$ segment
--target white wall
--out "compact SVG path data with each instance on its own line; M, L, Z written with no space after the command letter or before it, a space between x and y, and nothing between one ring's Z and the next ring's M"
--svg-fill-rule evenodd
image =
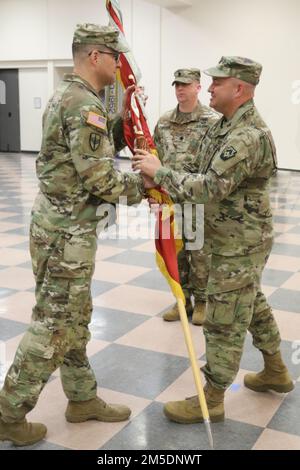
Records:
M300 12L300 0L220 0L195 0L193 7L178 11L163 9L162 22L162 90L161 111L168 109L174 102L173 91L170 86L173 71L178 67L195 66L203 69L216 64L222 55L239 55L249 57L263 64L263 71L260 83L257 88L256 101L259 110L271 129L277 145L279 166L283 168L300 169L300 98L296 99L296 92L292 103L292 86L295 81L300 79L300 62L299 58L300 44L299 24ZM203 84L202 101L208 102L207 87L211 80L203 75Z
M145 92L149 97L146 110L151 130L153 130L160 113L160 52L161 48L160 35L160 17L161 15L160 8L155 5L149 4L140 0L133 1L132 20L132 46L136 60L142 73L142 78L141 82L145 87Z
M273 131L278 150L279 166L285 168L300 169L300 37L299 30L300 4L299 0L227 0L193 0L193 7L168 9L161 8L150 0L120 0L126 35L141 69L146 90L149 97L147 108L151 129L161 113L175 105L174 91L171 85L174 70L180 67L199 67L203 69L215 64L222 55L242 55L260 61L264 67L261 82L257 89L256 103L261 113ZM48 95L57 80L56 66L71 66L71 44L74 27L79 22L107 23L105 0L0 0L0 67L48 67ZM207 88L210 80L203 75L202 101L208 103ZM27 132L22 127L22 137ZM27 113L22 109L22 115Z
M104 1L94 0L48 0L47 17L48 15L48 57L52 59L62 59L71 58L71 46L73 33L77 23L92 23L107 24L108 21Z
M47 56L47 0L0 0L0 18L1 22L0 33L0 61L27 60L34 60L45 59Z
M1 21L0 38L0 67L5 68L36 67L45 66L48 71L48 97L52 92L54 87L61 76L64 66L69 70L72 63L71 58L71 46L73 33L77 23L91 22L101 24L108 24L108 18L104 0L42 0L0 0L0 17ZM150 127L153 128L159 114L160 62L160 7L143 0L120 0L126 37L133 50L143 75L143 83L150 98L147 111ZM32 113L30 99L25 96L20 103L20 111L22 116L28 116L27 121L21 118L21 150L36 150L36 142L40 142L40 126L36 126L35 117L37 113ZM30 137L25 138L28 128L28 120L33 118ZM34 141L34 147L28 149L28 143ZM32 80L36 81L37 74Z
M19 88L20 110L21 147L22 151L39 151L41 142L42 128L42 114L48 99L48 88L47 69L37 68L32 69L28 68L19 70ZM41 108L35 108L35 98L40 99L41 104Z

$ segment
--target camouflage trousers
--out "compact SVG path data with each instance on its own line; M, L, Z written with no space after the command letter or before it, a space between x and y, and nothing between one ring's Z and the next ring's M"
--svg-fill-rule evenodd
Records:
M4 420L8 422L20 421L35 405L42 390L52 373L59 367L64 391L69 400L82 401L91 399L96 396L97 383L86 354L86 346L90 338L88 326L91 319L92 307L90 288L94 268L97 239L95 234L75 236L60 232L50 232L32 223L30 230L30 248L36 284L36 304L33 310L31 323L20 343L13 362L7 374L3 388L0 393L0 411Z
M195 302L206 302L207 298L206 288L207 288L208 277L210 261L210 255L208 249L205 244L202 250L187 250L184 243L184 246L177 256L180 279L182 288L186 298L190 298L193 294Z
M225 389L231 385L238 372L245 339L248 329L252 336L254 346L263 352L273 354L279 351L280 341L281 341L278 327L265 297L261 290L260 283L262 271L269 253L259 253L244 259L244 263L242 257L230 260L226 257L219 257L218 262L214 263L214 256L212 256L212 268L210 274L210 278L217 274L214 269L217 263L218 268L223 268L222 274L225 278L223 287L214 292L209 292L208 297L206 319L203 329L206 341L206 353L207 363L202 369L207 380L216 388ZM239 274L236 278L237 289L226 290L226 270L228 277L227 288L234 285L229 277L233 273L227 268L237 263L239 267ZM216 286L216 278L208 282L209 286ZM243 273L243 265L248 268ZM248 279L249 283L240 286Z

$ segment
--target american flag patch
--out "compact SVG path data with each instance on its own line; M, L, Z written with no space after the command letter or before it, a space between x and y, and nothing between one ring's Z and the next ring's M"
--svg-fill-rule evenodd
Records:
M103 130L106 130L107 120L106 118L93 112L89 112L88 114L87 123L90 124L91 124L96 127Z

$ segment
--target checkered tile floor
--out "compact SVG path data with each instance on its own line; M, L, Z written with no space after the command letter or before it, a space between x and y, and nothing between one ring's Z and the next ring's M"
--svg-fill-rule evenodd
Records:
M88 347L88 352L99 383L101 397L108 401L126 403L132 408L131 422L111 423L88 422L81 424L69 424L63 419L67 401L63 393L58 372L54 374L42 394L35 410L29 415L29 419L44 422L48 428L47 439L31 448L43 449L207 449L208 445L205 431L202 425L178 425L167 421L162 413L163 403L171 399L179 399L194 394L194 384L180 324L176 322L169 324L162 321L161 314L174 302L168 287L155 266L153 240L142 239L100 240L93 286L93 293L95 309L91 326L92 339ZM269 393L257 394L243 387L243 377L246 372L259 370L262 365L261 355L251 346L251 337L247 337L239 374L226 396L226 422L212 425L216 449L300 449L300 196L300 173L280 172L272 183L272 202L275 218L276 241L263 278L264 289L272 306L281 331L283 356L296 382L295 391L286 396ZM27 154L0 154L0 327L1 353L8 365L30 320L31 309L34 303L34 284L28 248L28 230L30 211L37 186L34 169L35 157ZM200 365L204 360L204 338L200 327L191 326ZM0 443L0 449L12 449L9 443ZM123 167L129 166L127 162L122 162Z

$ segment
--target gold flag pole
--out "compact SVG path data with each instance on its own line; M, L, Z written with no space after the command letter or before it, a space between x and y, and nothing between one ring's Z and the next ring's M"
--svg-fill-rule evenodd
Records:
M184 303L181 298L177 298L177 303L180 316L181 323L183 328L184 336L189 355L190 360L193 374L198 396L199 402L203 417L203 419L211 448L213 449L214 447L209 414L205 396L200 375L199 367L197 363L196 355L194 346L188 322Z

